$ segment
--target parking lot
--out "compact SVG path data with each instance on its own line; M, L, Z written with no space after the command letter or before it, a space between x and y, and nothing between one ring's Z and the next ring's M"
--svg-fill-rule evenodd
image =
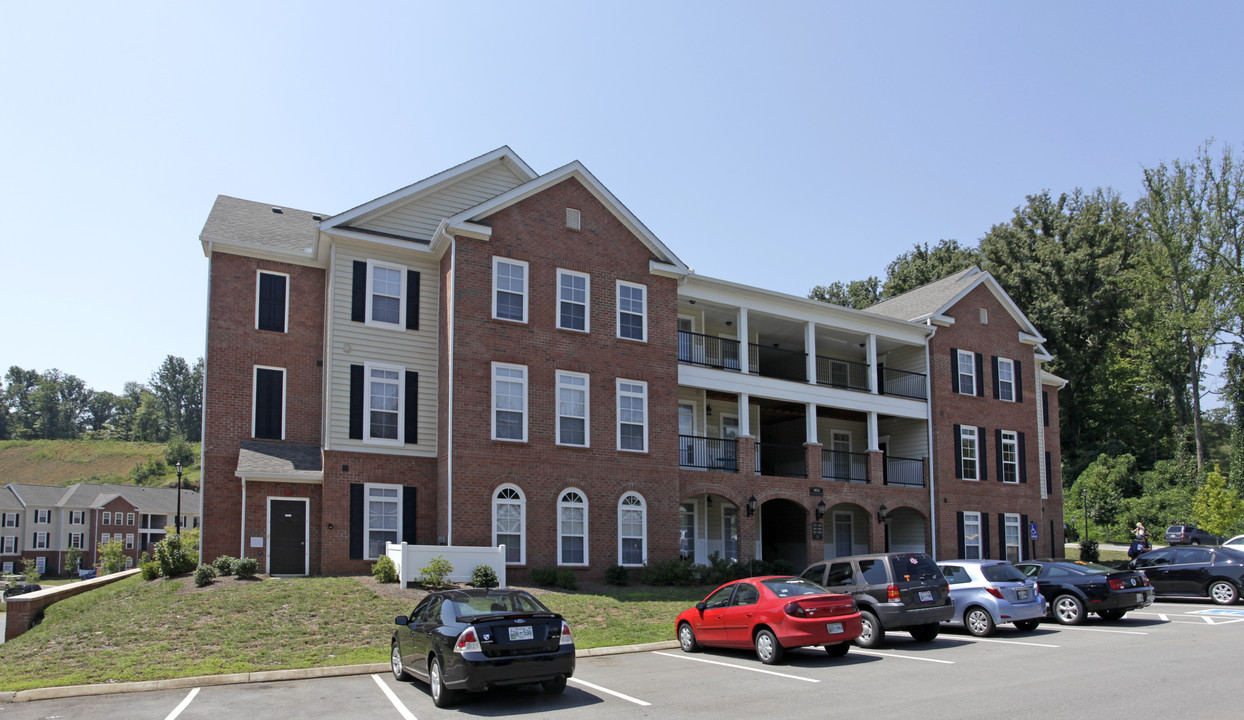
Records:
M893 632L877 650L852 649L846 658L832 659L820 650L792 650L783 665L764 666L751 653L720 651L685 654L677 649L579 659L576 675L562 696L546 696L535 686L467 696L458 707L435 709L424 683L398 683L388 674L0 704L0 720L59 718L202 720L222 718L430 718L470 716L582 717L591 712L593 719L704 717L788 717L849 713L921 718L1006 717L1027 715L1121 717L1139 714L1150 717L1194 710L1199 717L1235 717L1240 715L1238 698L1222 691L1235 680L1240 645L1244 638L1244 605L1225 608L1192 601L1161 601L1114 624L1093 618L1077 628L1048 624L1026 634L1004 625L994 637L979 639L957 631L943 632L933 643L915 643L904 632Z

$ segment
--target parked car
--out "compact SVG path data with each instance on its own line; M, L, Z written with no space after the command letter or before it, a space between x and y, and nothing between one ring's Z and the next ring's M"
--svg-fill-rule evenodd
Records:
M952 619L955 613L954 605L946 579L933 560L925 553L885 553L837 558L814 564L800 574L803 578L819 584L831 591L852 594L860 611L862 630L854 642L861 647L875 647L883 641L887 630L907 630L916 641L931 641L939 634L941 622Z
M1238 535L1229 539L1222 543L1222 546L1225 547L1244 550L1244 535Z
M1229 605L1239 601L1244 583L1244 550L1226 546L1218 548L1189 546L1162 548L1145 553L1135 559L1131 565L1146 575L1159 596L1188 596L1207 597L1219 604Z
M1154 591L1144 573L1132 569L1118 570L1089 562L1054 559L1019 562L1015 565L1024 575L1037 581L1041 593L1049 603L1049 614L1059 623L1069 625L1082 624L1089 613L1095 613L1103 619L1113 621L1122 619L1126 612L1148 606L1153 603Z
M527 592L511 589L457 589L430 593L420 601L409 616L396 616L391 648L391 665L394 678L403 682L412 675L429 683L434 704L438 707L451 706L459 697L460 691L484 691L497 686L540 683L548 694L562 693L575 668L575 648L571 630L562 617L547 608Z
M1164 538L1168 545L1217 545L1221 542L1221 538L1192 525L1172 525L1167 528Z
M1029 631L1035 629L1047 612L1047 601L1040 593L1037 583L1008 562L1001 560L952 560L937 563L948 582L956 613L946 624L962 625L974 636L983 637L993 634L997 626L1004 623L1012 623L1020 630Z
M25 584L16 584L6 588L3 592L3 597L7 598L18 595L34 592L42 589L41 585L30 583Z
M780 662L786 649L823 645L830 656L839 657L847 654L851 641L861 633L861 617L850 595L831 593L815 582L789 576L763 576L737 580L720 586L693 607L679 614L675 624L676 634L683 652L695 652L702 646L745 649L753 647L758 658L767 665Z

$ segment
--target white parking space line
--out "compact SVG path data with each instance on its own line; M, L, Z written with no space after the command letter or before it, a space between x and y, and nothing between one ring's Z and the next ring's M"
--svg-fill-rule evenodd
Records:
M569 682L596 690L633 703L642 706L649 706L652 704L632 697L582 680L574 677L568 679Z
M652 654L683 660L717 665L742 670L781 677L813 683L819 683L819 680L746 666L722 662L684 655L666 653L662 652L653 652Z
M384 682L379 675L372 675L372 677L383 692L404 720L417 720L416 716L408 710L395 694Z
M1145 635L1150 633L1142 631L1117 630L1098 628L1089 628L1076 626L1060 625L1058 629L1060 632L1064 630L1120 634Z
M1155 615L1164 622L1179 624L1210 625L1223 625L1244 622L1244 617L1231 617L1225 618L1213 613L1213 611L1196 611L1189 613L1175 614L1146 611L1132 611L1131 615ZM1171 619L1172 615L1176 618L1193 618L1191 619ZM1200 623L1194 620L1200 618Z
M200 688L197 687L192 689L188 695L164 720L175 720L190 704L199 692Z
M882 652L867 650L862 650L853 648L850 654L858 654L883 657L913 660L944 664L955 664L954 661L936 659Z
M955 636L954 640L963 640L969 642L979 642L1008 644L1029 646L1051 648L1058 648L1061 646L1057 645L1027 641L1008 640L992 638L966 637Z

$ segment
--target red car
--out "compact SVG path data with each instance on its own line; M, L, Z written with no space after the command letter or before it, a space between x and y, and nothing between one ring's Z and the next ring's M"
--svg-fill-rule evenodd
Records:
M861 634L861 617L851 595L832 593L819 585L801 578L784 576L764 576L737 580L720 586L694 607L681 613L676 620L676 634L683 652L694 652L705 646L743 649L754 648L759 659L766 664L779 663L786 649L823 644L830 656L839 657L847 654L851 641Z

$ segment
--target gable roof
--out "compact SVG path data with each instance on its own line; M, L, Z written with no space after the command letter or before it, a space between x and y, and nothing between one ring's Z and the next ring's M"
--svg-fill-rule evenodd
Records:
M869 307L864 311L905 320L924 321L945 316L956 303L977 287L984 284L1019 326L1022 333L1030 336L1037 344L1046 340L991 274L973 266Z
M312 259L317 239L316 225L327 215L220 195L216 200L200 235L205 254L209 254L209 243L224 249L237 248L249 253L258 250L278 255L288 256L305 262Z
M24 504L13 488L6 486L0 489L0 510L4 510L11 511L24 509Z
M119 496L144 512L169 514L177 510L177 490L173 488L136 486L132 485L80 483L65 487L13 483L5 487L26 500L27 506L42 507L60 507L68 509L87 509L98 508ZM198 514L200 505L199 495L195 490L182 489L181 506L182 514Z

